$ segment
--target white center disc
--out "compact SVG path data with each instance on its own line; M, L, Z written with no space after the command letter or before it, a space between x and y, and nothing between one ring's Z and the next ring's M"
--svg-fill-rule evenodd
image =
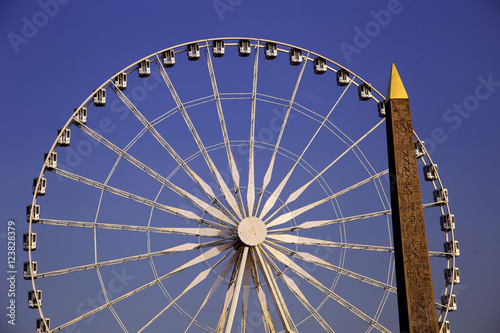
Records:
M262 243L266 237L267 233L267 229L263 221L255 217L247 217L242 220L238 226L238 236L242 242L249 246L254 246L258 245Z

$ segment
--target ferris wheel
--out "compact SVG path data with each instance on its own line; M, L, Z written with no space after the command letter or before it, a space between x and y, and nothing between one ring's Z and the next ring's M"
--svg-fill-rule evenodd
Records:
M26 207L29 230L22 239L30 260L24 263L24 278L31 280L32 288L28 295L29 307L39 311L36 333L65 331L150 332L385 332L398 331L394 263L385 124L384 97L375 87L345 67L317 53L292 45L264 39L244 38L219 38L194 41L171 47L142 58L109 78L75 109L60 129L51 148L46 152L39 176L33 180L33 201ZM455 222L448 203L448 193L422 140L415 134L415 154L421 168L422 194L435 290L441 293L435 303L442 333L450 331L447 313L457 308L453 286L461 281L455 262L460 250L454 236Z

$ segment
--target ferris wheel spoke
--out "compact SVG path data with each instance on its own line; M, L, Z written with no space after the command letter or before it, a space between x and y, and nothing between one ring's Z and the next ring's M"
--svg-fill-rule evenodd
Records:
M235 313L238 302L241 287L247 260L249 250L249 246L244 246L241 256L240 264L236 281L235 286L235 291L232 297L231 304L226 325L225 333L231 333Z
M184 103L184 107L185 106L187 110L188 108L200 105L214 101L212 94L208 96L197 99ZM178 111L178 107L176 106L163 114L159 116L150 122L153 127L165 120L174 114ZM136 135L123 149L124 151L128 151L128 149L134 145L148 130L145 126ZM177 168L181 168L181 164L180 166L179 163Z
M246 324L248 309L249 297L251 278L251 263L252 259L250 256L246 262L244 269L243 281L242 300L242 305L241 328L241 333L245 333L246 329Z
M274 243L298 244L312 246L320 246L345 249L361 250L379 252L386 252L391 253L395 251L393 247L380 246L374 245L358 244L337 242L305 237L293 235L273 234L268 234L266 237L272 239Z
M147 128L148 127L143 127L129 143L125 146L124 150L126 151L138 142L141 137L145 135L146 132L149 132ZM175 113L178 109L175 107L150 122L153 127Z
M264 244L264 248L268 251L273 258L282 264L300 277L308 282L316 288L348 310L370 325L382 332L389 333L391 332L388 329L344 299L326 287L289 258L285 255L279 251L273 248L268 245Z
M235 285L234 287L234 282L235 281L231 282L226 293L223 306L215 332L217 333L221 333L223 332L224 324L227 318L227 315L230 304L230 302L234 293Z
M384 118L356 141L341 154L332 162L320 172L312 179L294 192L289 196L283 205L284 206L296 200L306 189L324 173L350 151L354 149L357 145L386 120Z
M268 231L268 233L273 234L278 234L296 231L309 229L326 226L334 224L338 224L352 221L356 221L376 217L390 215L392 210L386 210L382 211L364 214L347 217L344 217L336 219L325 220L307 221L300 224L296 226L279 229L273 229Z
M225 264L219 273L211 288L207 294L201 305L185 330L184 333L186 333L191 326L194 322L200 312L210 299L223 281L227 276L235 264L240 255L241 249L240 247L231 257Z
M89 135L122 158L123 158L139 169L170 189L177 194L182 197L195 206L205 212L219 222L223 224L228 224L236 227L237 225L221 211L200 199L178 186L174 184L166 178L135 158L126 151L120 148L84 124L79 125L83 132Z
M378 178L388 173L388 170L384 170L361 181L353 185L342 190L327 197L305 206L301 207L290 212L288 212L269 222L269 220L273 218L276 213L284 207L284 205L277 210L266 220L263 222L267 223L267 228L271 228L275 226L280 225L287 222L296 217L314 208L339 196L353 190Z
M238 255L236 262L233 267L231 278L228 285L228 289L225 295L224 301L215 332L217 333L221 333L223 332L227 317L229 312L229 308L234 295L235 289L236 280L239 268L241 263L242 253L242 248L240 247L237 249L239 250Z
M66 220L46 219L45 218L40 220L37 224L42 224L58 226L98 229L128 231L145 232L165 234L183 235L207 237L226 239L229 238L232 233L229 231L212 228L199 228L153 227L134 225L119 224L95 222L90 222Z
M220 264L223 260L229 256L231 252L229 252L215 263L215 264L198 274L195 279L193 279L191 283L174 299L165 307L158 313L147 323L140 329L139 328L138 333L139 333L145 330L149 326L162 314L167 310L189 291L200 283L206 279L206 278L215 267Z
M207 46L205 49L205 53L212 86L213 91L220 124L226 151L228 161L233 182L234 189L237 202L239 208L236 212L241 220L245 214L245 209L243 205L243 201L241 196L240 185L240 177L239 172L237 168L231 148L225 120L223 111L220 99L217 83L210 53L207 40Z
M276 282L273 276L270 268L268 262L264 259L264 255L260 245L253 248L254 258L256 258L261 271L263 274L274 302L275 306L277 310L283 326L286 332L297 332L297 330L282 295Z
M117 95L122 101L141 122L145 128L149 131L162 146L174 159L178 164L186 173L198 186L205 194L211 201L218 202L216 197L213 191L209 185L190 168L180 156L166 141L158 132L154 127L140 112L126 96L118 89L114 89Z
M53 173L84 184L122 197L145 205L195 222L209 227L226 230L226 226L212 221L208 221L200 217L194 212L178 208L165 205L154 201L116 188L75 174L58 168L56 168L51 170Z
M258 65L259 54L259 50L258 45L255 49L254 60L253 74L251 112L249 154L248 178L247 195L247 216L252 216L256 214L254 214L255 192L255 166L254 157L255 135L255 115L256 111L257 91Z
M197 145L199 150L202 154L220 190L233 213L236 213L241 220L241 215L237 206L236 201L230 191L215 165L209 155L199 135L184 106L164 68L157 61L157 65L164 80L177 106ZM221 209L225 209L224 205L217 200L216 202ZM236 220L234 215L230 213L229 215Z
M282 191L286 185L290 178L293 172L310 146L317 136L320 131L323 127L327 121L331 114L335 109L340 101L341 100L353 81L351 80L349 84L345 88L342 93L328 113L324 118L323 122L319 125L316 131L307 144L300 155L296 160L294 164L290 170L284 178L268 199L260 216L262 220L273 206L274 206ZM279 211L278 209L275 213ZM270 218L272 218L273 214Z
M309 53L304 60L291 97L286 111L280 131L273 152L268 168L264 177L263 183L258 199L257 205L255 211L255 215L258 209L264 192L271 179L274 167L275 160L277 153L287 122L289 115L293 105L298 88L300 84L307 61ZM268 201L272 198L270 197L265 204L260 214L259 218L261 219L271 208L272 201Z
M285 285L296 297L306 309L316 320L323 328L327 332L334 332L333 330L316 310L308 301L304 294L293 280L288 276L283 273L265 252L264 253L272 269Z
M57 332L73 324L115 304L164 280L190 267L200 263L204 261L214 257L220 254L233 246L235 242L227 242L209 250L205 252L186 263L166 274L143 285L102 305L87 312L77 317L72 320L53 329L51 332Z
M434 202L422 204L422 206L425 210L427 208L438 207L443 206L441 205L446 204L446 201L436 201L438 202Z
M268 329L270 333L276 333L276 329L272 320L271 314L267 302L265 293L260 283L255 255L255 251L251 251L251 271L260 307L264 325L266 329L266 333Z
M226 242L225 240L219 240L203 243L186 243L170 248L158 251L132 256L122 258L99 262L92 264L77 266L69 268L41 273L37 273L36 278L38 279L82 271L114 265L134 261L146 259L171 254L190 251L202 248L212 247L220 245Z
M450 253L439 251L430 251L429 249L429 256L432 257L448 258L450 257Z
M203 97L192 100L187 102L183 102L183 105L185 109L189 109L189 108L205 104L213 101L214 100L213 95L209 95L204 97ZM151 125L154 126L162 122L174 114L179 110L178 106L177 105L171 109L158 117L151 121ZM147 130L145 127L141 132Z
M356 221L366 219L377 217L391 215L391 209L387 210L369 213L347 217L344 217L336 219L325 220L307 221L295 226L285 228L268 230L268 235L273 235L280 234L302 230L305 230L319 227L328 226L334 224L338 224L352 221ZM430 203L428 204L423 204L423 209L434 207L434 203Z
M271 242L266 242L276 248L278 251L291 257L297 258L320 267L322 267L335 272L354 279L388 291L393 293L397 293L396 287L387 284L346 269L340 267L332 264L311 254L307 252L299 252L293 251L285 247L275 244Z

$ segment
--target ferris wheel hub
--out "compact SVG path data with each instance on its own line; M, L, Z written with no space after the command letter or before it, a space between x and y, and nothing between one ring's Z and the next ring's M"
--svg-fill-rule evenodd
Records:
M242 220L238 226L238 236L242 242L249 246L255 246L261 244L265 239L267 234L267 230L266 226L263 221L256 217L247 217Z

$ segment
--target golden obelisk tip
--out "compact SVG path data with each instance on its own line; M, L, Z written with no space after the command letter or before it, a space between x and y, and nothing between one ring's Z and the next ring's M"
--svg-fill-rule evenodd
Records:
M402 82L394 63L392 65L389 83L387 93L386 99L408 99L408 96Z

